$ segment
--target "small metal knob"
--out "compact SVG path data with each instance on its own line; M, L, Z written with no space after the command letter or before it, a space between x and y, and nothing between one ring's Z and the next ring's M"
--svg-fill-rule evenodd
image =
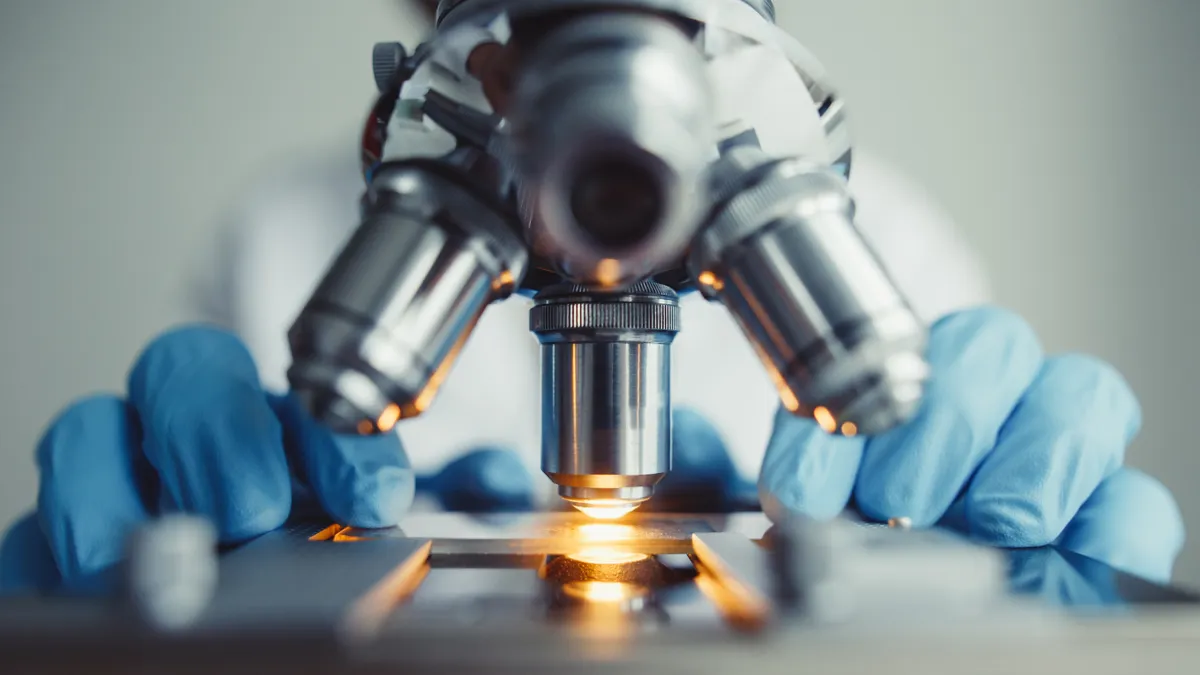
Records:
M383 42L375 44L372 54L372 67L376 85L380 92L385 92L392 86L397 74L402 68L408 56L407 49L399 42Z
M200 618L210 603L216 590L218 569L216 531L205 519L182 515L169 515L149 522L134 533L130 540L125 572L127 598L137 616L149 627L156 630L171 631L187 628Z

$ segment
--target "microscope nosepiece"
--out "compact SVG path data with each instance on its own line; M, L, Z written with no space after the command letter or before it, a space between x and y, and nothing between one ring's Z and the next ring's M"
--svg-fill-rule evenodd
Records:
M541 344L542 378L542 469L558 487L561 498L587 514L599 518L614 518L626 514L651 497L654 487L671 468L670 347L680 328L680 310L676 293L660 283L642 282L619 291L598 290L583 286L563 285L547 288L537 296L530 315L530 327Z

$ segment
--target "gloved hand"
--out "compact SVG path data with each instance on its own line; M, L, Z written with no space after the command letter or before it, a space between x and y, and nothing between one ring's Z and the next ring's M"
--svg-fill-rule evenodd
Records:
M984 308L951 315L932 327L928 355L933 373L922 408L910 423L873 438L829 436L815 422L779 412L760 476L759 489L767 513L778 507L817 518L831 518L850 506L871 521L908 517L916 528L943 524L993 546L1018 548L1054 545L1151 580L1166 581L1185 538L1182 520L1174 500L1161 483L1140 472L1123 466L1125 449L1140 428L1141 416L1137 401L1124 380L1110 365L1078 354L1046 358L1032 329L1021 318L1000 309Z
M447 510L482 512L530 510L535 505L536 482L515 454L490 447L454 459L435 475L415 478L396 435L368 437L334 435L313 421L292 399L263 391L252 358L241 342L226 332L207 327L188 327L163 334L146 348L129 375L128 399L100 395L74 403L52 423L36 450L40 481L37 513L20 520L0 542L0 593L28 590L104 590L112 567L122 555L127 535L149 517L169 510L208 516L224 544L241 542L280 527L291 513L322 513L343 524L373 529L397 524L410 506L415 488L434 497ZM726 490L725 478L736 483L736 472L722 470L730 460L714 431L695 414L681 413L677 420L677 445L682 448L673 477L683 491L699 491L711 502Z
M319 510L340 523L369 528L396 525L414 497L414 475L396 435L368 437L334 435L317 424L289 397L268 394L260 385L255 365L247 349L231 334L210 327L188 327L163 334L143 351L128 378L128 399L99 395L72 404L52 423L36 450L40 479L37 513L16 523L0 545L0 592L30 589L92 590L105 587L107 574L122 555L128 533L154 514L178 510L209 517L224 543L241 542L279 527L295 511ZM492 475L511 469L511 461L491 450L470 454L447 469L431 488L442 501L469 501L475 509L510 508L532 498L532 482L527 473L497 484Z

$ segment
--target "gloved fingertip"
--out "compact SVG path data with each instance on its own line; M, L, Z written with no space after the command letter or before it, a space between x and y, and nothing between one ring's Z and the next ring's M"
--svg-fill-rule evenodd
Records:
M233 544L245 542L282 527L290 516L291 498L265 498L253 505L243 505L241 514L227 514L218 522L214 523L219 534L219 541L223 544Z
M794 416L782 408L777 414L774 431L768 446L758 484L759 497L762 504L772 503L793 513L823 520L834 518L844 510L850 498L864 447L864 439L830 435L812 420Z
M329 515L341 525L370 529L392 527L398 524L411 507L415 497L415 485L413 472L405 468L388 466L379 468L372 473L357 473L343 482L346 492L324 495L322 501Z
M399 523L411 506L415 496L415 476L397 434L385 434L364 436L334 433L311 417L293 393L284 399L272 398L272 403L285 427L285 447L298 463L303 475L324 511L340 524L365 528L391 527Z
M707 477L722 481L728 478L736 477L737 473L725 442L717 429L708 418L697 411L685 407L673 411L672 426L672 470L670 476L686 476L691 480Z
M1167 488L1158 480L1138 470L1125 468L1104 481L1088 500L1056 544L1063 548L1103 562L1114 568L1151 581L1166 583L1170 580L1175 563L1184 546L1186 538L1185 526L1178 504Z
M118 561L123 553L124 538L146 519L148 510L146 487L139 471L137 446L140 440L138 421L130 406L115 396L93 396L75 402L60 414L38 443L37 455L40 472L37 505L38 524L64 582L90 575Z
M51 549L42 531L36 513L30 513L17 520L9 529L0 543L0 595L8 595L46 592L58 586L61 580Z
M483 448L469 452L446 465L437 477L437 496L446 510L483 512L525 510L533 508L535 487L532 476L520 458L512 451L495 448Z
M935 526L944 515L931 505L926 496L899 482L881 479L861 481L854 493L858 512L869 522L884 523L894 519L905 519L911 523L911 528L924 529Z
M164 331L153 339L136 358L128 377L129 399L139 408L167 388L176 374L219 362L223 372L245 379L255 386L259 386L257 367L247 347L231 332L211 325L201 324L189 324Z
M58 590L73 597L89 596L94 597L105 597L110 596L120 588L120 581L121 563L115 563L105 567L91 571L85 574L64 578Z
M1062 525L1057 522L1052 522L1041 506L1026 499L1014 498L1004 499L993 497L983 500L976 500L968 495L965 516L969 533L976 540L989 545L1004 548L1029 548L1050 545L1061 531Z
M1142 429L1143 412L1138 398L1128 381L1118 369L1108 362L1091 355L1075 353L1066 353L1048 359L1041 378L1049 381L1048 394L1043 403L1050 413L1062 416L1060 410L1078 410L1077 395L1089 396L1087 409L1093 410L1120 425L1125 446L1132 441Z
M1041 342L1036 331L1026 319L1016 312L999 306L985 305L950 314L938 320L930 329L930 356L941 361L962 359L969 356L961 353L962 347L977 345L984 349L1002 348L1011 359L1021 362L1040 363L1043 357Z

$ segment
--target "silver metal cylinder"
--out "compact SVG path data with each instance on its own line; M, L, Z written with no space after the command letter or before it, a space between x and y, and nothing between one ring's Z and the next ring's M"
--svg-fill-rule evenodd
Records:
M511 294L525 272L527 254L517 228L451 168L428 161L414 161L382 166L375 174L363 201L363 222L332 265L288 334L294 362L288 373L290 384L310 413L336 431L366 433L388 432L400 419L414 417L429 407L459 352L488 303Z
M649 13L595 12L564 22L538 37L522 60L508 116L511 145L509 153L517 171L521 206L535 253L553 260L566 278L597 287L615 288L640 280L677 262L698 227L702 202L694 191L716 149L716 126L703 54L674 23Z
M542 345L542 469L558 487L561 497L586 513L600 517L617 517L650 498L654 487L671 468L670 347L680 328L678 298L670 288L647 281L621 291L598 291L587 287L564 285L548 288L538 295L530 316L530 327Z
M908 419L918 407L929 370L924 358L926 330L854 225L854 205L844 178L829 170L801 160L772 160L756 149L740 148L725 156L713 169L711 184L718 201L712 219L693 246L688 266L704 295L725 304L755 347L776 384L782 403L795 414L813 416L826 430L850 435L880 433Z

